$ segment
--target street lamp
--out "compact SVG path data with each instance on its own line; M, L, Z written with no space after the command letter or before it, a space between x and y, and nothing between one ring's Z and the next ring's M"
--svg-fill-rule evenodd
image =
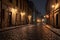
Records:
M31 21L31 17L33 16L29 15L28 17L29 23L30 25Z
M53 10L57 9L59 6L58 2L57 4L53 5L52 6Z
M21 21L23 25L23 23L25 14L25 12L22 12L20 13L21 17Z
M52 5L52 9L53 8L56 6Z
M49 18L49 15L45 15L44 18Z
M49 15L46 15L46 18L49 18Z

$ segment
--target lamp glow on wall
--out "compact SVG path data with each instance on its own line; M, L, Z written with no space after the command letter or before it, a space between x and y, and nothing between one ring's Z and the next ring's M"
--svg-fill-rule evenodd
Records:
M25 12L22 12L20 13L21 17L21 21L23 21L24 20Z
M15 8L10 8L10 11L13 13L17 13L17 9Z
M12 13L12 24L14 24L15 26L16 21L15 21L16 19L16 15L18 10L15 8L9 8L9 11L13 12Z
M55 7L56 10L59 6L58 2Z
M30 15L28 15L29 25L31 22L31 20L32 16Z

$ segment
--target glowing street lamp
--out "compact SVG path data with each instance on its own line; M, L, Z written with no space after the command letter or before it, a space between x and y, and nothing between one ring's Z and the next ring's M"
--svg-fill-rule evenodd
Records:
M49 18L49 15L45 15L44 18Z
M56 6L52 5L52 9L53 8Z
M46 18L49 18L48 14L47 16L46 14Z

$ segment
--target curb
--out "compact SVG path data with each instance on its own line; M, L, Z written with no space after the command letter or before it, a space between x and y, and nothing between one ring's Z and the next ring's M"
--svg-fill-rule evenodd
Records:
M55 34L59 36L60 38L60 34L53 30L52 30L51 26L50 28L45 25L46 29L47 28Z

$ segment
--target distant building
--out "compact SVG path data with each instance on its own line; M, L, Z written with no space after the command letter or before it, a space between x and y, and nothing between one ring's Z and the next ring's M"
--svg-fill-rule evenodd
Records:
M37 18L41 18L41 13L39 12L38 11L35 6L33 2L32 1L28 1L30 2L28 3L30 8L32 12L31 16L32 14L32 23L35 24L36 24L36 22Z
M29 0L28 3L29 6L32 12L32 14L30 13L29 15L33 16L32 17L31 23L33 23L33 19L35 22L36 17L35 16L35 8L36 10L34 3L33 2Z
M8 26L15 26L15 25L26 24L28 19L27 19L28 17L27 17L30 11L30 13L32 13L30 8L28 7L28 3L27 2L28 0L2 0L2 5L1 5L2 7L0 7L0 9L1 9L0 12L1 14L0 16L1 16L1 20L0 21L1 22L1 26L3 29L4 27L8 27ZM24 18L21 17L21 11L22 13L25 13L24 16L23 16ZM0 1L0 4L1 4L1 1ZM21 19L23 19L21 20ZM2 9L1 8L2 8ZM2 11L1 11L2 10Z
M49 19L46 19L50 22L47 23L50 24L56 27L56 28L60 28L60 0L47 0L46 9L46 14L49 15Z

